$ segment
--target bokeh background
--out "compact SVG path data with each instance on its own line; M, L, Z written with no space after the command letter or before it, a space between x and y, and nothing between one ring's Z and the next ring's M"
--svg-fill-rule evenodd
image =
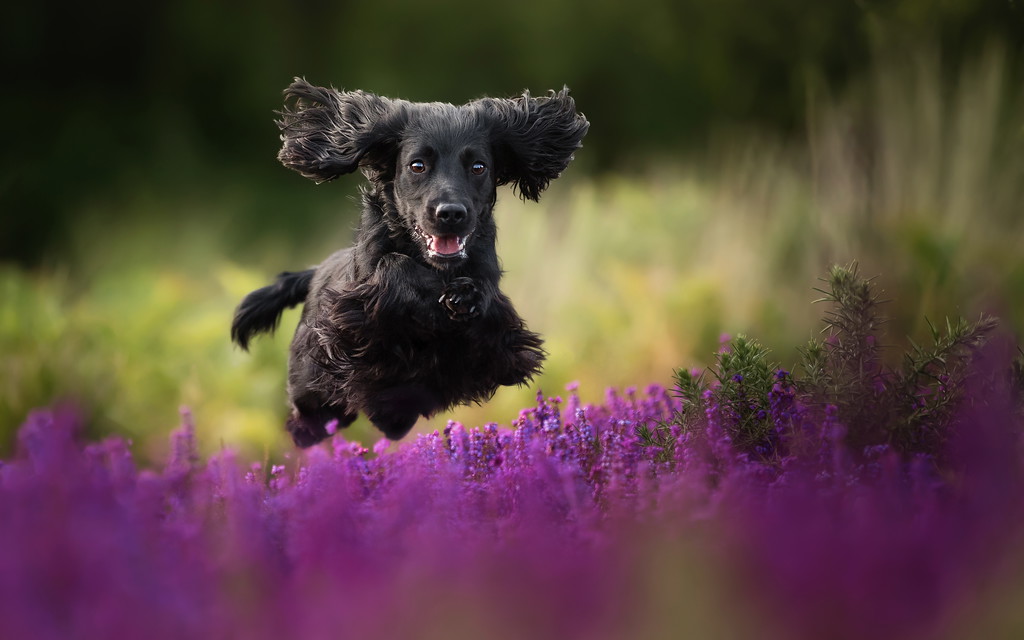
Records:
M1024 11L1019 0L719 0L646 0L578 3L524 0L508 5L451 2L212 2L197 0L145 3L111 0L101 5L20 2L5 9L0 49L5 81L0 162L0 456L11 452L17 427L31 408L60 402L78 406L95 436L113 432L133 438L138 456L158 460L181 405L192 408L204 450L229 446L254 459L278 456L290 446L284 434L286 350L297 312L286 314L279 334L244 354L228 342L229 319L240 298L282 270L306 267L350 242L357 212L357 176L318 187L279 166L273 112L292 77L408 99L453 101L569 87L593 126L577 159L538 204L523 204L508 190L498 196L499 248L507 274L503 286L533 328L545 334L550 355L545 375L531 388L502 390L491 403L424 420L417 429L441 428L449 418L471 425L510 422L540 388L551 396L578 380L584 400L598 400L606 387L668 383L674 368L709 364L723 333L755 335L786 365L821 324L813 288L830 263L857 261L890 299L888 336L893 345L927 334L925 320L993 311L1018 338L1024 331ZM362 419L347 434L369 443L378 437Z

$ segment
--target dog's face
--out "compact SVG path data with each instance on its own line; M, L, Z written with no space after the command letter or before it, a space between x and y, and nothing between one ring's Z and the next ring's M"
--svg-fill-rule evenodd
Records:
M484 225L494 225L490 214L497 186L512 183L524 199L538 200L541 192L567 167L590 125L577 111L567 89L535 99L527 93L512 99L483 98L461 106L392 100L360 91L346 92L313 86L298 78L284 93L291 104L280 115L283 146L277 158L286 166L319 183L359 169L378 187L387 194L412 240L421 248L423 260L435 267L446 268L468 259Z
M393 182L395 207L413 238L419 246L426 262L438 268L445 268L464 261L472 250L472 240L482 224L489 224L496 188L490 131L465 109L444 105L421 105L406 127L394 156Z

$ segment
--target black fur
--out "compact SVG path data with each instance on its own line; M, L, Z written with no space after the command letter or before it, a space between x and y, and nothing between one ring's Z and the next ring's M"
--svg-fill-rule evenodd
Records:
M231 338L244 350L248 350L249 342L254 335L265 332L273 332L277 327L284 310L305 301L315 270L310 269L302 272L284 272L279 274L275 283L254 291L246 296L236 310L231 329Z
M589 127L566 90L538 98L480 99L461 106L392 100L363 92L341 92L297 80L285 91L286 105L278 122L283 143L278 160L313 181L324 182L360 168L370 183L364 190L362 218L353 247L336 252L311 271L282 274L274 284L247 295L236 312L231 337L245 349L253 335L274 329L284 308L306 302L291 347L288 382L292 411L286 425L297 445L307 447L327 437L329 423L347 427L361 410L389 439L403 438L418 419L463 403L485 401L501 386L526 383L539 372L544 356L540 337L528 329L498 285L502 273L495 250L496 228L492 213L498 185L513 184L523 198L534 200L565 169Z

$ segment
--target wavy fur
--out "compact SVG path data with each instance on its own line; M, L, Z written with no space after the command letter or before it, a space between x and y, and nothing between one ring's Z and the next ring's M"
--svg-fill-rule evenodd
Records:
M284 308L295 304L303 287L305 307L291 346L288 382L292 411L286 425L297 445L307 447L329 436L329 425L348 426L361 411L390 439L402 438L418 419L463 403L487 401L500 386L525 384L540 372L545 354L540 336L531 331L499 288L501 273L495 249L496 229L492 213L498 184L513 184L523 198L534 200L570 163L589 125L565 90L535 99L527 92L513 99L483 98L461 106L393 100L358 91L343 92L297 80L285 91L286 105L280 116L282 164L319 183L359 169L367 176L361 222L352 247L334 253L312 271L282 275L278 282L248 295L238 308L231 337L244 349L253 335L274 329Z

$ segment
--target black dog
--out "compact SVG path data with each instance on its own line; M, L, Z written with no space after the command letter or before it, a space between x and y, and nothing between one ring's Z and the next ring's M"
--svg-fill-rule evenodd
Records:
M566 168L590 126L566 90L536 98L527 93L515 99L480 99L461 106L393 100L360 91L342 92L297 80L285 91L286 105L278 122L284 144L277 158L286 166L319 184L360 168L371 183L363 192L362 220L353 247L336 252L313 270L281 274L274 284L250 293L236 309L231 338L246 350L253 335L274 330L284 309L306 302L292 343L288 387L293 411L286 425L297 445L307 447L327 437L330 420L347 427L361 410L389 439L403 438L418 419L459 404L489 399L499 386L525 383L539 372L544 356L540 337L528 329L498 285L501 271L495 249L496 227L492 213L498 185L512 183L524 199L537 200L546 186Z

